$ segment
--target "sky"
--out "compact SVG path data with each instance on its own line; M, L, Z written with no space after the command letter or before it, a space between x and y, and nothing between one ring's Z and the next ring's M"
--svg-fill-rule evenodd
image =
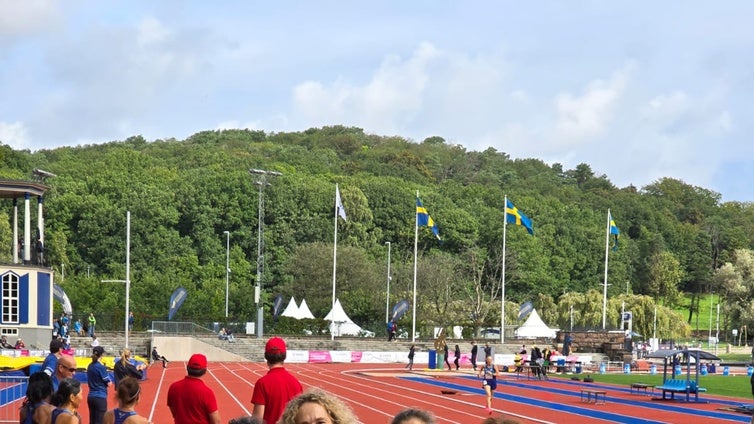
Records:
M0 0L0 142L16 149L36 150L113 141L140 134L148 140L185 138L199 131L234 128L287 132L332 125L357 126L375 135L400 136L419 142L434 135L477 152L491 147L514 158L535 158L571 169L584 162L619 187L642 187L668 176L721 194L723 201L754 202L754 147L746 134L754 134L754 24L754 2L748 1L496 1L193 1Z

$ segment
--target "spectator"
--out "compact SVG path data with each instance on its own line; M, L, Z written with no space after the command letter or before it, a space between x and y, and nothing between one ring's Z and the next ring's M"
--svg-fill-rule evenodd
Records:
M407 368L412 371L414 357L415 355L415 346L416 345L412 344L409 350L408 357L408 363L406 367L404 368Z
M56 364L56 372L52 375L53 387L56 392L59 388L59 385L61 381L67 378L73 378L77 365L75 360L72 356L68 355L61 355L58 360Z
M134 312L129 312L128 325L128 329L130 333L133 329L134 324L135 320L133 313Z
M2 335L0 338L0 348L5 349L15 349L15 347L14 346L9 344L7 341L6 335Z
M96 319L96 318L92 312L91 311L88 317L88 328L89 336L92 337L95 335Z
M87 397L87 401L90 417L90 424L102 424L104 415L107 411L107 403L108 387L111 382L107 368L100 361L105 352L104 348L97 346L92 351L92 358L91 362L87 368L87 383L89 387L89 392Z
M147 367L143 363L136 365L132 362L130 349L124 348L121 354L121 358L115 363L113 371L115 382L114 380L116 391L120 380L126 377L131 377L139 379L143 378L143 369Z
M471 350L471 358L470 358L473 369L475 371L477 370L476 359L477 359L478 347L475 341L473 339L471 342L472 347Z
M74 323L73 326L73 332L77 334L75 335L82 336L84 335L82 327L80 320L77 319Z
M263 424L262 421L261 421L257 419L252 416L243 416L245 417L240 417L233 419L230 420L228 424Z
M51 397L52 404L57 407L51 413L51 423L58 424L81 424L81 418L77 411L80 404L83 398L81 391L81 383L77 380L73 378L65 378L60 383L59 389Z
M520 424L520 421L514 419L506 418L502 416L498 417L489 417L483 421L482 422L481 424Z
M46 423L50 422L51 411L55 408L49 402L53 393L52 381L49 375L41 371L32 374L29 378L26 391L26 397L20 409L20 422L25 424L28 423Z
M138 380L131 377L126 377L120 383L117 390L118 407L106 412L103 421L104 424L125 424L127 419L129 424L150 424L147 418L138 415L134 409L139 402L140 398L140 385Z
M435 424L436 422L434 416L429 412L421 409L409 408L401 411L396 415L391 422L391 424Z
M92 335L92 340L90 344L91 347L94 348L100 346L100 343L96 335L94 335L93 337Z
M303 392L300 382L284 368L284 363L286 356L286 346L284 340L276 336L267 341L264 354L269 370L267 374L259 379L254 386L251 402L254 406L252 415L266 424L276 424L282 415L286 405L290 400Z
M202 354L193 354L187 364L187 375L183 379L173 383L168 390L167 403L171 411L175 424L194 423L221 424L221 419L216 398L214 392L200 379L207 371L207 358Z
M55 373L57 365L58 360L61 355L60 350L63 344L57 339L55 339L50 342L49 348L50 352L47 356L43 362L41 367L44 372L51 376Z
M489 344L490 343L486 343L484 348L485 358L489 356L492 356L492 349Z
M461 353L460 348L458 344L455 345L454 357L454 361L455 369L458 370L459 370L459 363L461 355Z
M169 361L163 356L158 353L156 345L155 347L154 345L151 353L152 363L154 363L158 361L162 361L163 365L163 368L166 368Z
M235 342L235 338L231 329L229 327L226 331L226 340L229 342Z
M16 343L14 347L16 349L24 349L26 348L25 344L21 338L18 338Z
M333 395L318 388L312 388L291 400L287 405L278 424L316 423L349 424L358 422L351 409L343 402Z

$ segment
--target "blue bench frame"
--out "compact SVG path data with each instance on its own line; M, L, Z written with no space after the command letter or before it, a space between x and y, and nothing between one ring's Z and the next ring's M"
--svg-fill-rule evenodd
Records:
M689 396L692 392L698 395L699 392L706 392L706 388L696 386L696 381L675 379L665 380L662 386L655 386L655 389L662 390L662 399L666 401L666 392L671 394L670 400L674 400L674 393L685 393L687 402L689 400Z

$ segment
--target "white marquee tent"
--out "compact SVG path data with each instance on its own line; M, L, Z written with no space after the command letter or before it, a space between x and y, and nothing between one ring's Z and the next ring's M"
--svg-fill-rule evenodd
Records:
M534 308L524 324L514 331L517 338L556 338L557 329L553 329L546 325Z
M308 306L305 299L303 299L299 307L298 314L298 318L296 319L303 319L307 318L311 319L315 319L314 315L313 315Z
M289 317L298 319L297 317L299 312L299 308L297 305L294 297L291 297L291 298L287 306L283 312L282 312L281 316Z
M339 300L337 298L334 308L326 315L325 320L331 321L330 328L331 333L336 336L347 335L359 335L362 330L361 327L354 323L346 314Z

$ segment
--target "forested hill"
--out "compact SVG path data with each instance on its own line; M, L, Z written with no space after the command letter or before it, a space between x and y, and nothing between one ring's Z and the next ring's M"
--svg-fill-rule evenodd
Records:
M514 159L491 148L477 153L434 136L418 143L402 138L366 134L360 129L337 126L292 133L268 133L246 130L205 131L183 140L145 140L141 136L104 144L36 151L16 151L0 144L0 179L29 179L33 168L40 168L58 175L45 181L51 187L45 199L47 257L62 284L78 312L120 313L125 290L99 281L125 278L125 244L126 210L131 212L131 300L136 316L166 318L170 294L179 286L190 292L177 317L225 318L226 230L230 235L230 317L241 321L254 320L253 288L256 278L259 189L251 168L281 172L264 186L264 298L268 306L277 294L306 300L314 315L321 318L329 311L332 293L335 184L339 186L348 221L338 222L337 263L337 296L353 320L367 328L384 333L388 246L391 250L390 306L401 299L412 299L416 192L438 226L442 240L438 242L427 228L420 228L418 248L419 325L499 325L504 196L533 221L534 237L522 227L508 225L506 241L506 294L513 323L518 312L517 305L531 299L547 323L567 328L570 317L567 311L575 302L577 326L601 326L607 214L609 208L620 233L617 248L609 253L609 326L617 326L621 299L646 306L654 302L672 307L684 291L693 297L716 290L715 270L736 258L736 249L750 249L754 243L754 209L751 204L720 203L720 194L668 177L645 187L615 187L606 175L596 175L586 163L569 170L534 159ZM10 219L0 219L0 246L11 246ZM11 205L7 201L0 214L10 217ZM4 250L0 259L9 262L11 251ZM671 321L672 331L684 331Z

